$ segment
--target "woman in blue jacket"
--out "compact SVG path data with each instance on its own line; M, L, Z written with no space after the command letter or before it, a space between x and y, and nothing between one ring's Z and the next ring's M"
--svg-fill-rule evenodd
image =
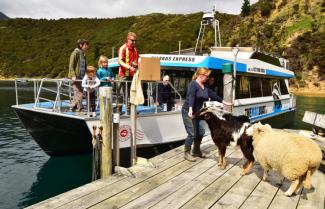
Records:
M195 157L205 158L200 149L200 145L205 132L203 120L195 118L192 116L202 108L204 102L211 100L221 102L226 105L231 105L231 103L226 102L221 99L216 93L207 86L206 82L210 76L211 70L204 68L198 68L194 75L193 74L192 80L189 84L187 90L186 100L182 107L182 115L183 121L186 131L188 135L185 141L184 158L189 161L196 161ZM193 158L191 155L191 147L194 141L193 153L192 151Z

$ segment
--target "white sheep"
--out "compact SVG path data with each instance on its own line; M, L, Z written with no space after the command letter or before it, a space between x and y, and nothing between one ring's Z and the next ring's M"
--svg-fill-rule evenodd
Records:
M311 175L319 168L322 158L322 153L320 148L314 141L299 134L286 132L287 131L274 130L268 125L262 125L261 123L257 123L246 129L246 134L253 136L254 155L256 159L260 164L264 170L263 179L265 181L269 170L273 169L278 171L292 183L288 190L284 194L290 196L298 191L303 186L309 190L311 187Z

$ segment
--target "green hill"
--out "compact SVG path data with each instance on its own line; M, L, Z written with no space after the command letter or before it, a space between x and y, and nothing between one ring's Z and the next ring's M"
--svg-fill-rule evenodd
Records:
M269 52L288 58L290 67L296 74L298 83L303 86L305 81L310 80L313 82L317 82L321 80L325 80L325 61L324 57L325 51L325 2L322 0L276 0L270 1L264 0L260 0L257 4L253 5L251 15L244 18L240 18L239 22L232 32L233 34L229 40L228 44L238 43L243 46L251 45L261 50Z
M87 53L88 64L96 66L98 55L112 56L112 46L117 51L118 47L123 44L127 31L135 31L138 35L138 46L141 53L167 53L178 50L178 41L182 41L182 48L189 48L194 46L199 29L202 13L198 13L186 15L168 15L155 13L148 15L109 19L88 19L84 18L51 20L18 19L0 20L0 69L0 75L4 77L63 77L67 75L68 62L71 51L75 48L76 39L83 38L90 40L90 48ZM261 50L283 56L289 59L291 68L296 72L297 78L301 85L312 74L315 80L325 80L324 37L325 18L324 11L324 0L280 0L272 1L260 0L257 4L253 5L249 16L243 17L233 15L217 13L216 17L220 22L222 42L224 46L231 46L237 43L241 46L254 46ZM213 42L213 33L207 33L208 39L205 43L206 47Z
M199 30L199 24L203 13L197 13L188 15L175 15L153 14L143 16L108 19L69 19L49 20L43 19L39 20L29 19L13 19L0 21L0 44L2 48L0 51L0 75L6 77L10 76L55 77L61 77L66 76L70 54L75 47L76 40L84 38L90 41L90 48L87 53L87 60L89 65L96 65L98 57L103 54L111 58L112 52L112 47L114 47L116 56L118 47L122 45L129 30L138 33L138 46L141 53L167 53L178 49L178 41L181 40L183 48L193 47ZM225 14L217 14L218 18L223 22L224 28L231 27L227 25L230 19L234 19L236 16ZM227 37L224 32L223 37Z

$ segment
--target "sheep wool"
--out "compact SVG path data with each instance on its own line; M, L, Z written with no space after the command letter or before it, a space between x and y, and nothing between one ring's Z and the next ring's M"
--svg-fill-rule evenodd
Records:
M247 130L247 134L252 135L253 139L254 154L257 160L261 165L264 170L263 180L266 180L267 173L271 169L277 170L286 178L293 183L286 193L287 196L291 196L295 192L296 192L303 186L310 189L311 185L310 176L316 171L320 165L322 158L321 148L312 140L301 135L284 131L273 130L269 125L263 125L259 123L252 126Z

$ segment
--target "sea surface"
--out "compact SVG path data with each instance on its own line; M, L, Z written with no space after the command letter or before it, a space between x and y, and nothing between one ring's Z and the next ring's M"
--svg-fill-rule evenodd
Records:
M11 108L16 102L14 87L14 82L8 82L0 81L0 209L10 209L23 208L62 193L90 182L92 177L92 161L90 155L83 155L71 157L55 157L51 158L45 154L27 132ZM301 121L305 110L321 113L325 113L325 98L305 97L299 96L297 99L297 109L294 123L288 128L303 129L311 130L311 126ZM20 103L31 102L33 91L29 85L24 85L19 92L20 98Z

